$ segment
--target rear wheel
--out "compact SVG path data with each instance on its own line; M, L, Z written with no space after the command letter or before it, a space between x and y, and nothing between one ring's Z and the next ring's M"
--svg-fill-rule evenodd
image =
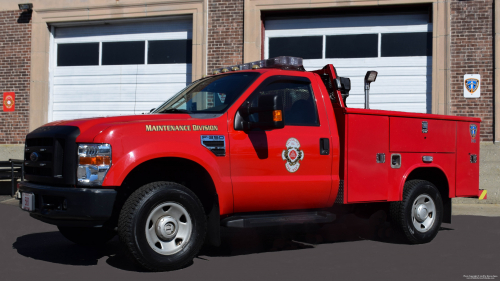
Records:
M403 198L402 202L392 202L390 207L391 219L402 232L408 241L413 244L427 243L433 240L437 234L441 225L443 213L443 203L439 192L433 184L427 181L421 180L411 180L405 183Z
M128 198L120 214L118 225L118 233L128 252L142 267L152 271L161 271L179 269L189 264L198 252L203 244L207 225L205 213L201 202L193 192L180 184L169 182L155 182L141 187Z
M60 233L67 239L77 244L87 246L100 245L104 244L113 238L117 234L114 230L101 227L68 227L58 226Z

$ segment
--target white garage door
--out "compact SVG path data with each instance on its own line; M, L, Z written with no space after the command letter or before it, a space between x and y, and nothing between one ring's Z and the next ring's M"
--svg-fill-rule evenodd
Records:
M336 68L339 76L350 78L352 90L346 104L350 107L364 108L364 92L363 81L367 70L378 70L378 76L376 82L372 83L370 94L370 109L394 110L412 112L431 113L432 35L432 24L428 23L429 15L425 14L406 14L404 15L342 16L325 18L273 19L265 21L265 58L286 55L304 57L304 65L307 70L321 69L327 64L333 64Z
M156 20L152 22L117 23L87 26L65 27L55 27L51 47L49 121L89 117L137 114L148 112L159 105L191 82L192 38L192 22L190 18L171 20Z

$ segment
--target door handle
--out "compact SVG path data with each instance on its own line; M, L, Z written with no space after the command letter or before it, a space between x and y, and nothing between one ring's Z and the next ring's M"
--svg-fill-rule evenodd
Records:
M330 150L329 139L330 138L320 138L320 155L329 155Z

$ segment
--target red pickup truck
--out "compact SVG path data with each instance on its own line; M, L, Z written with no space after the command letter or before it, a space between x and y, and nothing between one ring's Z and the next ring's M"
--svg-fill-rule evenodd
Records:
M215 70L214 75L193 82L173 97L147 115L109 117L52 122L27 134L25 150L25 181L18 184L21 197L20 206L34 218L57 226L66 238L78 244L97 244L106 242L118 234L126 249L144 268L157 271L179 268L190 262L204 243L220 245L220 226L242 228L294 224L321 224L333 222L337 218L332 206L373 202L387 202L392 222L398 227L410 243L427 243L435 237L442 222L451 222L451 197L485 197L479 189L479 119L462 117L349 108L345 104L350 88L350 79L337 76L335 68L330 64L317 71L304 71L301 58L279 57ZM367 85L377 77L373 71L366 76Z

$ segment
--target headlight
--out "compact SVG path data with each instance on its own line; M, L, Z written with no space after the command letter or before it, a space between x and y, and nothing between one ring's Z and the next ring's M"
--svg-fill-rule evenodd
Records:
M77 175L78 185L91 186L97 186L101 185L111 165L111 146L108 144L79 144L78 149L78 162Z

